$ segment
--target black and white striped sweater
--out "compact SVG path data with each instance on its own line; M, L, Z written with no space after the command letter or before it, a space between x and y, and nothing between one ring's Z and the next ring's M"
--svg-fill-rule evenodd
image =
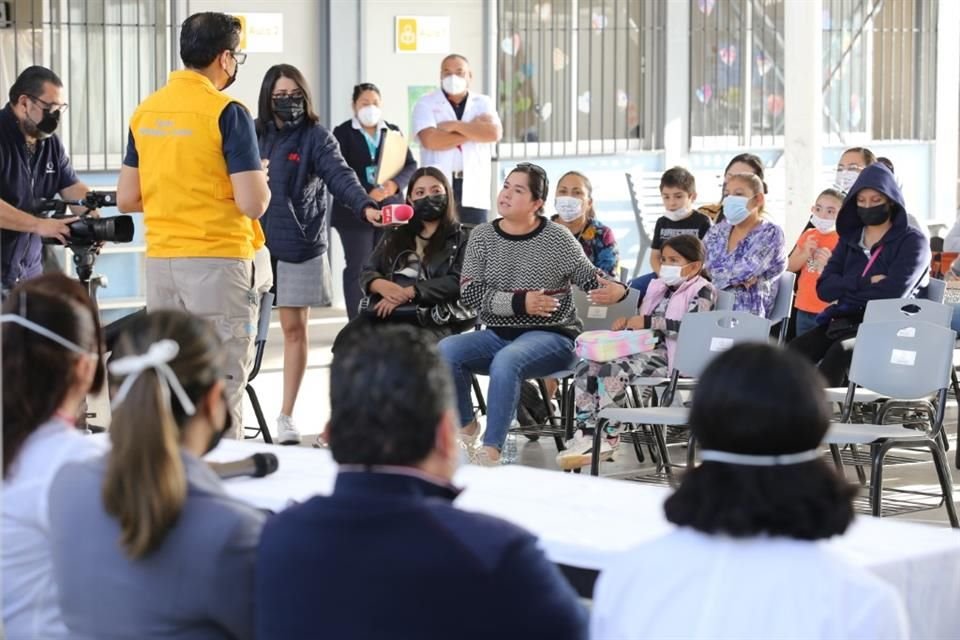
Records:
M571 283L587 292L598 287L598 270L586 257L581 246L567 229L542 217L539 226L530 233L519 236L507 234L501 230L499 220L476 227L471 233L461 274L461 301L478 311L480 322L507 339L529 330L548 330L575 337L582 329L571 296ZM527 315L525 308L525 293L542 289L559 301L558 309L549 317Z

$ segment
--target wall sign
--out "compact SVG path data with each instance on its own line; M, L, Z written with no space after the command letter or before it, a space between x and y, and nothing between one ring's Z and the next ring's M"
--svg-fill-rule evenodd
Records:
M399 53L419 53L442 54L450 53L450 16L396 16L395 21L395 51Z

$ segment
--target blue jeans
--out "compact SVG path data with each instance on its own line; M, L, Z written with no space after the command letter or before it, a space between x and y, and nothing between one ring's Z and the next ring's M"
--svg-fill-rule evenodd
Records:
M795 311L796 317L795 332L795 336L800 336L815 328L817 325L816 320L817 314L796 309Z
M456 387L457 403L462 427L473 420L472 374L486 374L490 377L487 398L487 422L483 440L485 446L502 447L510 424L519 403L521 384L524 380L548 376L558 371L572 368L575 361L573 350L574 341L565 335L544 331L529 331L514 340L503 339L491 330L482 330L446 337L439 344L440 352L451 369Z

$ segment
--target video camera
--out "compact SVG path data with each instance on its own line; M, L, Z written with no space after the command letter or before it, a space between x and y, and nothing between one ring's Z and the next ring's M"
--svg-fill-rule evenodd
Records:
M99 276L92 282L94 263L104 242L127 243L132 241L134 233L134 224L132 216L122 215L100 218L88 215L92 210L116 206L116 192L104 192L90 191L82 200L66 200L52 199L39 201L34 207L34 213L41 217L53 219L74 217L73 213L66 210L70 206L83 206L88 210L68 226L70 233L65 245L74 253L73 260L78 278L87 288L94 300L97 286L105 286L105 280ZM58 239L44 238L44 244L59 244Z
M70 236L67 241L67 247L85 247L105 242L126 243L132 241L134 233L134 224L131 216L123 215L101 218L92 217L84 214L79 219L69 224ZM67 206L86 206L87 212L106 207L116 206L116 193L91 191L81 200L41 200L35 208L35 213L42 217L55 219L73 217L72 213L67 211ZM43 242L47 244L59 244L57 239L45 238Z

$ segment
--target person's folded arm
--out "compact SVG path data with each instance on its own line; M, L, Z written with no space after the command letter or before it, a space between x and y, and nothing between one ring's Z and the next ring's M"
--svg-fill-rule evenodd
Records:
M429 150L436 151L443 151L453 149L469 141L467 137L460 133L444 131L435 127L430 127L422 130L417 134L423 147Z
M920 234L910 236L902 242L894 259L890 262L886 274L874 268L864 276L864 286L858 294L864 302L877 299L899 298L908 295L913 287L917 286L930 264L931 254L928 243ZM884 275L882 279L872 282L872 277L879 275Z
M461 135L469 141L484 143L494 143L500 140L502 136L502 128L498 120L491 117L487 114L483 114L472 122L454 121L445 124L450 127L451 132Z
M834 249L831 256L817 280L816 290L818 297L822 300L829 302L835 301L857 289L859 285L860 277L859 268L845 274L844 269L847 255L850 250L849 246L841 240Z

